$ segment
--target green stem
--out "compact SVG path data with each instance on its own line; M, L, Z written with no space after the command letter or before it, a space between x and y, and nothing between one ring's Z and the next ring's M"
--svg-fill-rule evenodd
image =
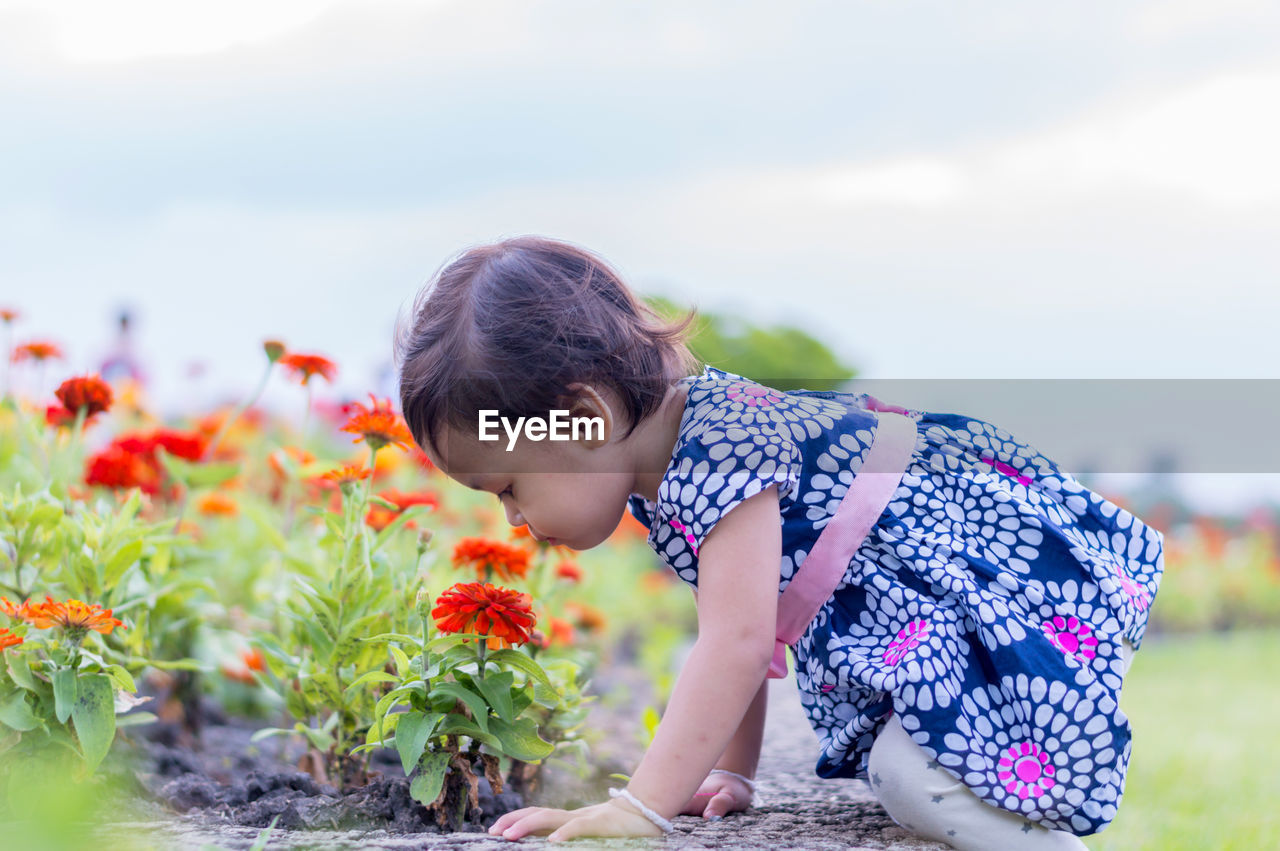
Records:
M312 413L313 401L313 391L308 379L304 386L306 391L306 407L300 440L300 446L305 447L309 430Z
M369 528L365 522L376 464L376 458L379 447L371 446L369 464L370 474L367 479L363 497L358 509L357 515L362 543L362 552L367 577L372 575L371 555L369 539Z
M477 657L478 661L478 667L477 678L483 681L485 674L487 647L487 638L480 638Z

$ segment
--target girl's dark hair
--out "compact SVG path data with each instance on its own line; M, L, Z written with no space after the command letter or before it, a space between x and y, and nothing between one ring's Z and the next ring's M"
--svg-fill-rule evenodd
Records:
M694 312L677 321L666 323L634 296L611 267L595 254L572 244L535 236L523 236L469 249L443 267L415 300L411 321L399 323L396 335L401 404L405 420L417 443L440 451L436 440L442 426L474 430L480 409L492 409L507 417L540 416L563 404L570 384L578 382L611 389L621 400L627 420L625 436L659 407L672 381L696 369L696 362L683 341Z

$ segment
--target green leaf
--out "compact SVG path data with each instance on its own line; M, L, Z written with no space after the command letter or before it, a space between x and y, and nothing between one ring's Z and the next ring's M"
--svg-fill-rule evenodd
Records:
M495 674L489 674L482 678L473 678L473 683L481 692L495 712L504 720L509 723L515 723L511 691L515 675L510 670Z
M60 668L53 673L52 680L55 702L55 714L59 723L65 723L70 717L77 698L77 672L72 668Z
M148 712L132 712L128 714L117 718L117 728L147 724L159 720L155 714Z
M507 665L520 670L536 679L559 693L554 684L540 665L528 656L516 650L510 649L501 649L488 655L487 660L499 665Z
M461 701L471 710L476 724L484 731L488 731L489 704L485 701L483 697L468 689L460 683L454 682L446 682L437 685L432 689L431 696L445 695Z
M79 677L78 691L72 713L75 730L80 742L82 752L91 772L95 770L107 753L114 738L116 726L113 695L113 687L109 678L101 673Z
M537 731L537 724L530 718L522 718L512 725L499 718L495 718L490 721L491 731L499 740L505 755L527 762L538 762L552 753L554 749L553 745L541 739Z
M451 754L445 751L435 751L426 754L421 758L420 771L410 783L410 793L413 798L425 806L430 806L440 794L447 770Z
M103 583L106 588L114 588L126 569L138 561L143 551L143 540L134 540L125 544L115 551L104 566L103 577Z
M414 505L399 513L393 521L377 533L371 546L371 553L379 551L391 537L398 533L407 523L429 510L430 506L420 505ZM398 511L398 506L392 504L388 506Z
M436 731L436 735L463 735L498 748L502 747L500 740L494 735L481 729L471 721L460 714L453 713L446 716L440 727Z
M173 479L182 483L191 489L215 487L235 477L239 471L239 465L234 463L209 463L205 464L190 462L169 454L160 446L156 451L156 456Z
M136 693L136 684L131 674L123 667L117 664L108 665L105 672L122 690L131 693Z
M250 743L254 743L270 737L282 735L293 735L296 731L292 729L276 728L263 728L254 732L249 739Z
M406 776L411 773L414 765L418 762L434 729L443 716L440 712L427 714L412 711L401 715L397 725L395 742Z
M400 682L399 678L382 670L373 670L362 675L345 688L345 692L350 692L360 686L368 682Z
M397 671L403 678L411 669L410 661L407 655L399 647L391 646L388 648L395 661Z
M33 691L37 689L36 681L32 675L30 667L24 656L5 654L8 658L7 663L8 672L15 683L24 688Z
M394 641L416 645L420 644L421 638L415 636L391 632L393 633L383 633L362 639L362 641L370 642L389 641Z
M39 719L32 713L25 700L25 692L19 691L0 702L0 722L12 729L21 732L30 731L41 725Z

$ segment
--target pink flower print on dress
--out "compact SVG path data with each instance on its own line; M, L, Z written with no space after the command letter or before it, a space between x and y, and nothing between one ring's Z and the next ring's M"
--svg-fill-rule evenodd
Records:
M698 547L694 536L687 526L685 526L678 518L671 518L670 523L677 531L681 533L689 545L695 556L698 554Z
M1001 461L990 458L983 457L979 459L984 463L991 465L998 471L1017 480L1021 484L1025 486L1029 486L1033 483L1031 478L1021 473L1015 468Z
M1135 607L1141 611L1145 611L1150 603L1150 598L1146 590L1144 589L1126 573L1123 567L1117 566L1117 575L1121 588L1130 598Z
M912 417L912 413L907 409L903 407L883 402L870 394L865 394L865 406L867 410L878 412L890 412Z
M1032 741L1024 741L1007 749L998 762L997 774L1006 791L1024 800L1029 797L1039 797L1056 784L1054 768L1049 764L1050 756Z
M737 402L753 407L770 407L783 400L783 394L770 388L757 385L732 384L726 391L726 396L730 401Z
M930 623L927 619L917 618L898 632L897 637L892 641L882 657L886 665L896 666L909 654L928 638L930 630Z
M1089 625L1074 617L1056 616L1042 623L1042 630L1052 643L1064 653L1086 663L1096 657L1098 641Z

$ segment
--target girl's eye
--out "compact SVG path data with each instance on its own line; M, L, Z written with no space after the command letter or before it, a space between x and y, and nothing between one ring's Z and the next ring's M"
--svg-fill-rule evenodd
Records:
M505 489L497 494L500 501L502 497L508 495L513 496L512 486L508 485Z

